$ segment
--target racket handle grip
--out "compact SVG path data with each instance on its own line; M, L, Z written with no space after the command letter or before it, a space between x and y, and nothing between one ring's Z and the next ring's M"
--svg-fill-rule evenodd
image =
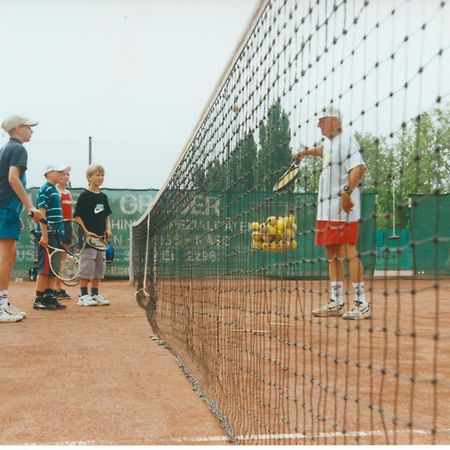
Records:
M37 231L33 229L29 231L31 232L30 233L35 237L39 239L41 236L36 232ZM39 223L47 224L47 220L45 219L40 219Z

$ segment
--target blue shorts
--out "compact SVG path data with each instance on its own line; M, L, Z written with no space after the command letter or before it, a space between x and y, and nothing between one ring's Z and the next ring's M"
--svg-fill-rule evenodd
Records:
M72 227L72 222L68 221L64 222L63 223L63 232L62 241L63 243L68 245L72 243L72 232L73 234Z
M20 214L15 210L0 207L0 239L10 239L19 240L20 230L21 226L20 218Z

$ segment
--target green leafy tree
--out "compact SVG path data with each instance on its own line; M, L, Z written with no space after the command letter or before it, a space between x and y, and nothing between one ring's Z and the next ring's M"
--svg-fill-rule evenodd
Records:
M450 182L450 110L437 109L429 113L423 113L404 126L398 146L398 168L399 178L396 189L400 209L399 213L401 224L405 224L408 215L406 209L408 198L411 194L429 195L449 192Z
M217 158L208 162L205 167L199 164L194 165L192 172L192 184L195 189L206 191L212 191L216 190L223 191L236 191L246 192L254 190L255 176L255 172L254 167L257 156L257 148L252 131L249 131L245 137L238 144L234 150L224 152L222 161Z
M448 108L436 109L430 113L424 113L409 122L404 124L398 134L388 143L386 139L373 136L369 134L356 134L355 136L361 146L367 168L363 182L365 191L378 193L378 202L377 209L378 213L377 222L379 227L391 227L393 220L393 193L395 189L396 203L395 215L398 227L404 227L408 225L409 218L408 209L408 197L413 194L430 195L434 193L448 193L450 189L450 122L450 112Z
M276 181L290 164L292 157L292 150L290 146L290 128L288 115L282 110L280 101L270 108L266 121L261 121L259 127L259 139L260 149L257 155L256 178L256 185L258 190L263 191L271 191Z
M300 171L297 179L295 183L295 192L302 193L316 193L318 189L319 180L322 168L322 158L312 157L306 157L303 165Z
M257 157L257 149L252 130L251 132L250 130L245 137L238 144L235 150L231 155L226 168L228 172L228 183L227 183L229 190L239 192L247 192L255 190L255 172L254 168Z
M205 173L205 185L203 190L210 191L216 191L223 190L226 183L226 172L223 164L217 159L216 159L209 162L206 168Z
M198 164L193 165L192 174L192 185L194 189L201 189L205 186L206 180L206 171L204 167Z
M363 134L355 133L355 138L360 145L362 154L367 168L362 181L364 192L373 193L378 194L377 211L377 223L379 227L388 227L391 221L392 209L392 184L397 177L397 167L395 154L392 147L388 145L386 139L373 136L368 133Z
M431 113L423 113L406 126L399 142L400 153L399 170L401 174L399 186L399 193L402 199L411 193L428 194L438 191L448 193L450 181L449 177L450 169L450 140L449 111L444 115L442 110L436 110Z

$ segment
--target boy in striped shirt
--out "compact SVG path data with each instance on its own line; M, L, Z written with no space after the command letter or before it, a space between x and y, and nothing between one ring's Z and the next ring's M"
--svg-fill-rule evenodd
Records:
M60 195L56 187L63 179L67 166L53 161L47 164L44 174L46 181L39 191L36 201L36 206L48 223L38 223L36 227L36 234L39 240L38 253L38 273L36 283L36 298L33 304L33 309L44 310L51 310L62 309L67 306L60 303L53 295L53 279L54 275L50 267L47 252L45 248L48 245L57 248L59 244L57 233L63 235L63 220L61 200Z

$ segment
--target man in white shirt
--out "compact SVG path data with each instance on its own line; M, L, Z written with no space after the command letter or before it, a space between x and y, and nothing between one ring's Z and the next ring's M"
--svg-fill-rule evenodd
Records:
M330 301L322 307L312 311L313 315L321 317L332 317L341 316L345 319L360 320L370 318L371 310L365 295L363 273L363 268L356 247L358 236L361 212L359 184L366 169L360 150L359 144L351 135L347 135L342 132L342 115L337 108L331 106L326 108L318 123L322 133L328 140L322 145L305 149L293 155L299 162L306 156L314 156L323 158L323 162L319 185L316 230L316 245L325 245L329 264L330 290ZM344 283L344 259L348 264L350 277L355 293L355 306L345 312Z

